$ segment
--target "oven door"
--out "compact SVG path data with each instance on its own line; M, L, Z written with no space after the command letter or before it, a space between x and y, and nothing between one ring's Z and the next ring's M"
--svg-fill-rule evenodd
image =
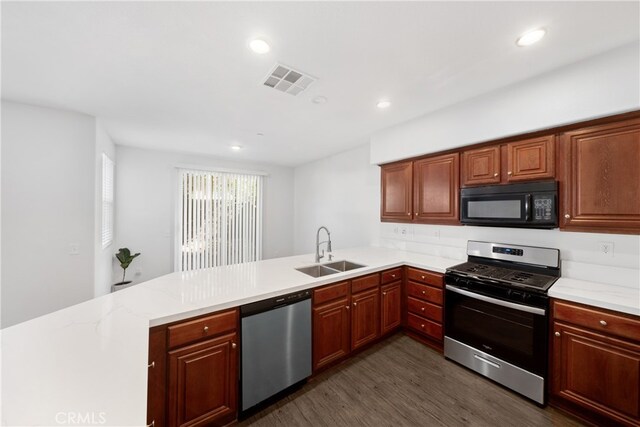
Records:
M527 306L476 293L446 284L445 315L445 335L455 340L510 363L542 377L546 377L547 355L547 317L546 309Z
M508 225L523 225L528 223L531 219L531 194L525 194L512 193L508 194L478 195L465 195L461 197L461 223L466 224L491 225L505 226Z

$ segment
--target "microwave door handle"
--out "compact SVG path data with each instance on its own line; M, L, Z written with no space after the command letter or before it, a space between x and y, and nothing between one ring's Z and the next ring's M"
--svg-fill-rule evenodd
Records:
M527 222L530 220L531 214L530 216L531 204L531 194L526 194L525 197L525 222Z

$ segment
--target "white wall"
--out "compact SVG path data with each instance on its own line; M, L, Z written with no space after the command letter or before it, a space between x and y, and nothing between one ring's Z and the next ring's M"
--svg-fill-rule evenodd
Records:
M371 233L379 220L379 168L369 163L369 144L365 145L321 160L297 167L295 171L295 252L299 254L315 252L316 232L319 226L324 225L331 231L333 249L365 245L371 240ZM320 239L324 241L326 236L322 234Z
M286 256L293 254L293 168L253 164L220 159L208 156L149 150L120 146L116 146L116 238L112 253L121 247L128 247L133 252L140 252L141 256L134 261L127 272L127 279L136 282L145 281L173 271L174 261L175 200L177 185L176 165L191 165L266 172L263 200L264 205L263 224L263 259ZM116 264L113 279L121 280L122 269Z
M94 232L94 149L96 131L94 118L83 114L2 101L2 192L2 328L93 298ZM78 255L70 254L71 245L77 245Z
M102 153L106 154L111 160L115 161L115 146L111 138L104 128L100 120L96 120L96 126L94 164L95 171L94 206L94 255L94 296L96 297L110 293L111 285L115 282L112 278L113 264L113 243L106 248L102 248L101 234L102 230Z
M504 137L640 108L640 44L634 43L519 83L409 121L374 134L371 138L371 163L380 164L396 160Z

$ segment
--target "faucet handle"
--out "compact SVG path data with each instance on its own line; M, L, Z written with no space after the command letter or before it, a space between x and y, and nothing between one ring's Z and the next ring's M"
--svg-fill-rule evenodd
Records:
M328 255L328 261L332 261L333 257L332 253L330 252Z

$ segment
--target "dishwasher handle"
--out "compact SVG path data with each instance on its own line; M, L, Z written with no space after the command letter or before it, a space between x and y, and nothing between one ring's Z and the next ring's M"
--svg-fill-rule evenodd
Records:
M246 317L283 307L303 301L311 298L311 290L305 290L275 297L247 304L240 307L240 317Z

